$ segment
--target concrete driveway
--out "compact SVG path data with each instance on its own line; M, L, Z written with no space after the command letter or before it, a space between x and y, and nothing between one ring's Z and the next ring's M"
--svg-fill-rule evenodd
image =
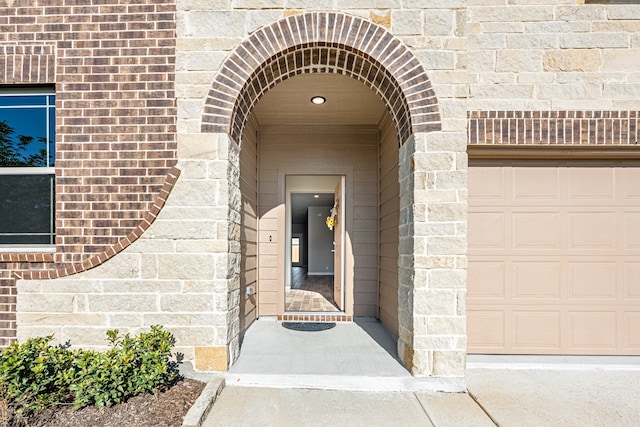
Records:
M555 427L570 426L582 427L601 426L640 426L640 370L633 367L611 367L606 366L583 368L578 367L560 367L553 369L493 369L469 369L467 379L469 392L499 426L551 426Z

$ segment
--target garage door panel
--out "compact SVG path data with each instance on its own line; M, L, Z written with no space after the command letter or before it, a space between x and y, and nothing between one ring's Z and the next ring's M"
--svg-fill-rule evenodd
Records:
M490 350L495 351L500 350L504 351L505 345L505 316L503 310L500 309L496 310L467 310L469 346L481 348L486 351Z
M561 247L561 237L562 233L561 222L561 218L559 212L540 211L534 212L530 211L524 212L521 211L512 213L513 229L513 235L512 239L514 251L523 250L559 250Z
M588 351L591 350L610 350L614 351L616 348L616 339L619 335L617 329L617 317L615 311L570 311L568 314L569 326L569 349Z
M559 170L555 168L527 167L511 168L513 179L513 200L516 201L558 201L560 197L560 181Z
M574 300L594 299L602 301L603 299L616 300L618 287L617 272L618 269L616 261L604 262L574 262L568 262L569 278L569 304Z
M606 212L568 212L568 228L569 232L568 249L591 250L616 249L616 243L617 239L616 230L616 213L611 211Z
M502 166L471 162L470 168L469 221L469 266L467 304L469 316L468 338L469 352L513 354L609 354L640 355L640 162L621 165L613 161L596 165L568 161L558 162L515 162ZM473 176L484 176L482 198L473 195Z
M561 296L561 266L559 262L519 261L513 261L512 266L513 299L547 299L558 300Z
M503 203L505 196L505 169L498 167L492 168L470 168L468 171L468 183L469 193L473 195L473 200L470 199L470 206L476 200L486 203L495 202Z
M623 267L624 271L623 275L624 279L624 295L626 300L636 300L640 299L640 262L625 262Z
M621 167L616 169L617 187L617 193L622 200L634 204L640 201L640 178L640 168L636 167Z
M469 232L475 235L469 237L470 242L474 242L474 250L503 250L506 248L505 233L505 215L504 211L481 212L475 212L469 216Z
M624 235L624 245L625 249L636 250L640 250L640 212L629 212L624 215L624 227L623 231ZM640 181L638 185L640 188Z
M467 298L494 299L500 300L505 298L505 262L492 260L489 261L475 260L469 262L468 269L468 281L469 285L467 291Z
M637 351L640 350L640 311L636 311L634 312L626 312L623 314L624 320L623 332L624 334L624 343L625 349L632 351L635 350Z
M545 311L515 310L512 313L513 330L512 337L514 349L524 350L533 349L558 350L561 348L561 316L559 312L553 310Z
M567 173L568 190L567 199L571 201L589 200L610 201L615 199L615 190L614 169L610 167L570 167L563 170Z

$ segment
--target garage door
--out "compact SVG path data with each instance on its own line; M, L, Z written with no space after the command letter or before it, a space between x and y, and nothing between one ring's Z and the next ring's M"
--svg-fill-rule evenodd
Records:
M470 353L640 355L640 163L526 162L494 163L471 161L469 171L469 267L467 309L468 317L468 344Z

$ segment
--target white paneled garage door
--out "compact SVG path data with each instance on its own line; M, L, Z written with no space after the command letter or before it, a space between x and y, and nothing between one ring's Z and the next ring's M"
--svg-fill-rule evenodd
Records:
M469 352L505 354L602 354L619 355L640 354L640 163L602 162L597 163L573 162L472 162L469 169L469 267L467 304Z

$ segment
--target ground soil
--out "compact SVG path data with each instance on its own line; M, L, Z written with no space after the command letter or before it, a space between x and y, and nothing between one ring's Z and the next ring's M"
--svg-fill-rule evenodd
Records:
M42 427L46 426L65 427L157 427L166 427L181 426L184 417L204 388L205 383L189 379L183 379L167 390L144 394L131 398L125 403L106 408L88 407L75 411L69 406L62 407L36 412L27 419L21 419L5 412L0 417L0 427Z

